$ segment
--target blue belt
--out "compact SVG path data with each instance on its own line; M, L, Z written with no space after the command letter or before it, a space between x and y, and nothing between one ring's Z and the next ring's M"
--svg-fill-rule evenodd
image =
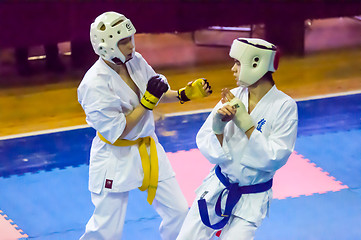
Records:
M272 187L272 179L264 183L246 186L239 186L238 183L230 183L227 177L223 175L219 166L217 166L215 170L216 175L225 187L220 194L216 203L215 207L215 211L218 216L224 218L217 223L213 224L210 223L206 201L202 198L198 201L198 205L201 219L204 224L209 227L216 230L221 229L226 225L231 215L233 209L243 194L247 194L264 192L268 190ZM226 201L225 209L223 214L221 208L221 202L222 196L225 190L228 190L228 195Z

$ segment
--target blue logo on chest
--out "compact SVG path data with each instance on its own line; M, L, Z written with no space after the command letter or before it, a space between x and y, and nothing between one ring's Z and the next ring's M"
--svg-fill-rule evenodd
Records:
M257 124L258 124L256 128L258 131L262 133L262 129L263 125L267 122L266 121L263 117Z

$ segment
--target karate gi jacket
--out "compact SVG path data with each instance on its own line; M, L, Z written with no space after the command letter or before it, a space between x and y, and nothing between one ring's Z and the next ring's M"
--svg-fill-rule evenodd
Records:
M139 96L123 81L119 75L104 62L101 58L88 70L78 88L78 100L85 112L87 123L111 143L114 143L122 134L126 125L126 115L133 111L140 103L140 99L145 92L148 80L157 74L139 53L136 52L134 58L125 63L131 77L141 92ZM104 142L96 135L92 142L90 154L89 177L89 190L95 193L99 193L103 190L114 192L124 192L141 186L144 175L140 156L137 145L122 147L113 146ZM164 150L155 134L155 125L152 111L147 111L137 124L123 139L131 140L135 140L139 138L150 136L155 140L157 149L159 169L159 181L172 177L175 175ZM105 181L112 180L111 188L105 188Z
M230 182L237 182L239 186L250 185L266 182L272 178L278 169L285 165L290 155L293 151L297 134L297 125L298 121L297 106L294 100L273 86L259 102L250 114L255 124L255 128L250 138L231 121L225 125L223 143L222 147L212 129L213 114L221 107L222 103L219 102L208 117L198 133L196 139L197 145L201 153L207 158L209 162L220 166L223 174L229 178ZM268 212L270 202L272 198L272 188L268 191L254 194L244 194L233 210L233 214L259 225ZM203 182L196 192L199 199L203 195L208 204L212 206L209 210L213 211L215 203L221 191L224 187L217 177L212 169L210 173ZM231 90L232 93L242 101L248 111L248 89L243 87L239 87ZM225 194L221 200L224 204L226 195Z

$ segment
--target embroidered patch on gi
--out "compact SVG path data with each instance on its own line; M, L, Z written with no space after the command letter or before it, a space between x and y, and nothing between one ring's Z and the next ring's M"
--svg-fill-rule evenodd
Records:
M263 125L267 122L266 121L263 117L257 124L258 124L256 129L260 132L262 133L262 129Z
M107 179L106 178L105 187L105 188L112 189L113 180Z

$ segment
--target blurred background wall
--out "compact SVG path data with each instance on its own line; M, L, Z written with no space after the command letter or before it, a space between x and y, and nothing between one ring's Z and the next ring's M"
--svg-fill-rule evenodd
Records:
M159 107L161 113L207 108L211 108L213 103L219 100L218 92L224 87L232 87L234 83L230 70L232 62L228 55L230 45L233 39L239 37L260 37L278 45L282 52L280 69L276 74L276 82L279 88L295 98L300 98L315 95L357 90L361 90L361 2L350 0L298 0L288 1L274 0L270 1L246 0L140 0L54 1L27 1L0 1L0 109L1 135L66 126L85 123L83 113L77 101L76 89L86 71L97 58L92 49L89 39L89 30L91 22L104 11L116 11L124 14L131 19L137 30L135 38L136 48L156 70L166 75L174 90L196 77L206 77L211 81L215 91L211 98L191 106L181 107L177 106Z

